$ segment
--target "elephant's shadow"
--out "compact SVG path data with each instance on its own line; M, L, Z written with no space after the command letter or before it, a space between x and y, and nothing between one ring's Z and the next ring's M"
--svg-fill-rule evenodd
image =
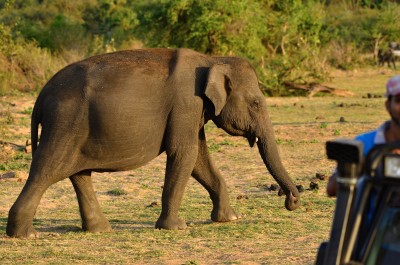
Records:
M77 233L84 232L81 228L80 224L81 220L79 219L36 219L33 223L39 233L50 234L58 234ZM115 219L110 219L109 221L114 233L115 232L134 230L146 230L155 229L155 222L143 222ZM210 220L203 220L199 221L191 221L188 226L206 225L214 223ZM7 218L0 218L0 230L5 232L7 223Z

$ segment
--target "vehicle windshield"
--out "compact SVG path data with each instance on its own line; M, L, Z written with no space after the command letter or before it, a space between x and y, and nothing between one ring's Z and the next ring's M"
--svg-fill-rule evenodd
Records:
M381 264L399 264L400 258L400 187L392 187L386 191L388 194L383 194L379 206L383 206L382 212L374 217L372 222L376 224L376 226L372 225L369 233L372 238L369 244L368 241L365 247L370 248L370 250L364 264L370 265Z

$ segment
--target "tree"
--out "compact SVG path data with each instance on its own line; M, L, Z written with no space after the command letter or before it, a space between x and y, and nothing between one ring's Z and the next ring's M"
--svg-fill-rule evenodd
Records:
M252 59L256 58L265 51L258 34L262 26L262 16L258 9L258 3L254 1L240 0L224 1L226 0L207 0L203 1L189 0L164 1L148 2L140 6L139 18L141 27L139 34L140 38L144 41L147 46L156 47L185 47L194 49L209 54L231 54L244 55Z
M262 62L258 70L261 82L265 90L268 94L285 94L284 85L285 82L292 82L309 83L320 82L324 80L328 77L325 62L326 55L322 52L324 43L327 35L327 27L324 21L325 15L324 6L313 0L304 1L300 0L291 0L287 1L264 1L262 9L269 14L265 18L265 26L267 29L263 37L262 41L267 50L263 57Z
M86 9L83 14L84 24L85 27L91 34L101 36L103 40L103 46L112 45L112 46L121 44L125 40L133 36L133 31L138 24L137 15L126 0L101 0L98 5L93 6Z

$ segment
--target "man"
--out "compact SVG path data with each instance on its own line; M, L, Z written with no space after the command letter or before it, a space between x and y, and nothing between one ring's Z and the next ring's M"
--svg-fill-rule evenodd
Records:
M386 110L387 110L391 118L390 120L383 123L380 127L373 131L367 132L363 134L357 136L355 139L363 142L364 146L364 151L363 153L365 157L373 147L378 144L382 144L395 141L400 141L400 76L394 76L387 81L386 88L386 95L387 99L385 103ZM327 189L327 194L330 196L335 196L337 191L336 175L336 171L330 178L328 182Z

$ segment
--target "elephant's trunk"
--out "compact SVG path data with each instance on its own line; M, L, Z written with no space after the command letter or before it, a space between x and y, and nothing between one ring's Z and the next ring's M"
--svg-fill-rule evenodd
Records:
M267 168L273 177L277 182L283 190L286 196L285 205L286 209L291 211L297 209L300 205L300 195L298 189L292 181L284 167L279 156L278 149L276 144L271 122L267 120L264 124L268 128L264 128L264 132L259 137L257 143L260 154Z

